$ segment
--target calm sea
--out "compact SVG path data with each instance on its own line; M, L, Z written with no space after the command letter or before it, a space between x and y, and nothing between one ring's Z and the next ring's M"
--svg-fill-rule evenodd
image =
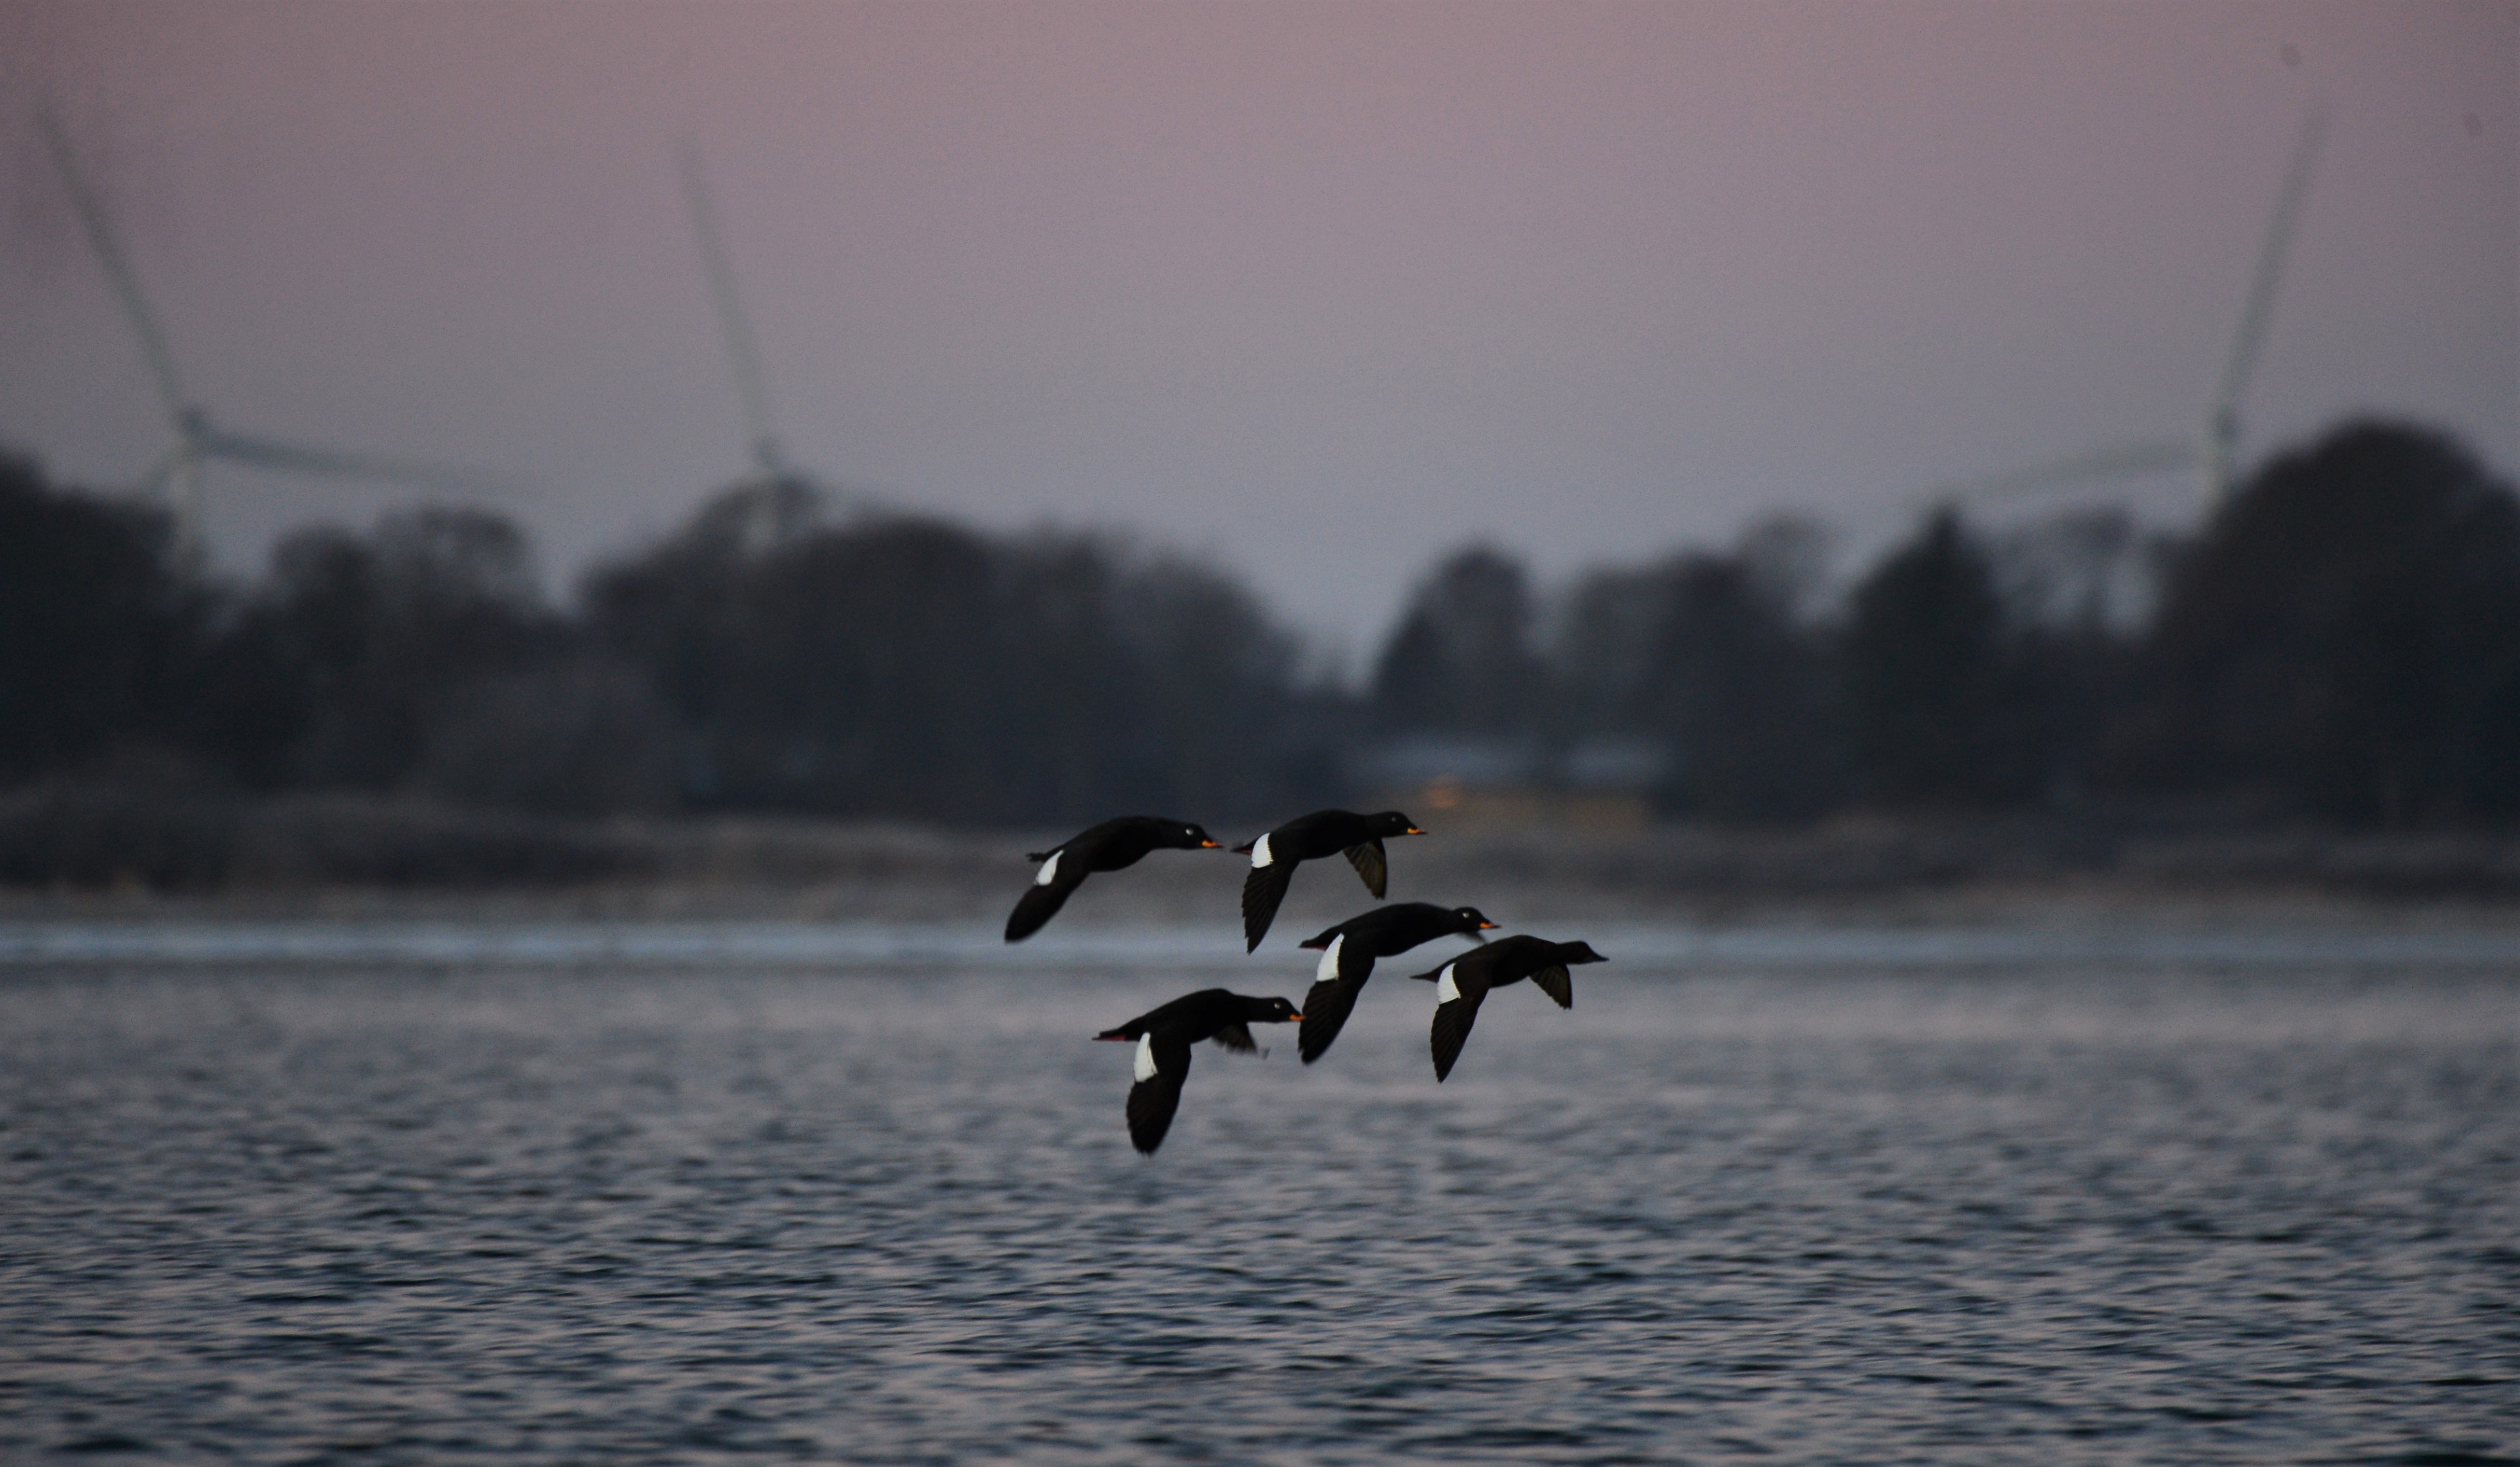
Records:
M1054 933L1011 954L978 929L435 926L0 927L0 1459L113 1453L179 1461L1547 1462L2268 1461L2474 1463L2520 1461L2520 945L2508 937L1579 931L1614 961L1580 971L1571 1014L1524 985L1493 996L1452 1080L1437 1086L1424 1048L1430 993L1387 964L1328 1058L1304 1069L1284 1030L1262 1060L1202 1048L1163 1153L1134 1155L1121 1125L1130 1052L1088 1035L1196 986L1302 997L1311 960L1282 942L1245 959L1229 932Z

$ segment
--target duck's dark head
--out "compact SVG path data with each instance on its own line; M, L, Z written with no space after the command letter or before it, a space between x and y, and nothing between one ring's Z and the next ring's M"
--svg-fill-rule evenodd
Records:
M1566 964L1578 964L1607 962L1606 957L1595 951L1585 941L1577 941L1556 944L1555 953L1559 962Z
M1425 833L1409 817L1396 809L1377 813L1367 817L1372 832L1376 838L1420 835Z
M1499 925L1488 919L1475 907L1464 906L1453 909L1449 914L1457 926L1455 930L1466 936L1497 929Z
M1220 848L1220 844L1207 833L1202 826L1194 823L1184 823L1165 830L1166 843L1178 848L1192 849L1207 849Z
M1301 1019L1301 1014L1291 1002L1282 997L1260 998L1244 996L1239 998L1242 1022L1295 1022Z

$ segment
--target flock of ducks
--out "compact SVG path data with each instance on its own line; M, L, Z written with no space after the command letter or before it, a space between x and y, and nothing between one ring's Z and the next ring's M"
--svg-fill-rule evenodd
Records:
M1245 996L1218 987L1186 994L1094 1037L1137 1044L1126 1117L1133 1145L1149 1156L1160 1146L1177 1110L1195 1043L1208 1039L1233 1052L1255 1052L1250 1024L1297 1022L1300 1059L1309 1066L1327 1053L1350 1015L1378 958L1395 956L1442 936L1465 936L1483 944L1413 979L1435 984L1437 1001L1430 1031L1430 1052L1439 1083L1452 1072L1488 991L1529 979L1562 1009L1572 1008L1571 965L1607 961L1583 941L1555 942L1526 935L1489 941L1482 935L1499 927L1477 909L1410 902L1377 907L1327 929L1299 945L1323 953L1301 1011L1284 998ZM1398 810L1367 815L1329 808L1280 825L1233 851L1251 857L1240 899L1247 952L1256 950L1273 922L1297 864L1337 854L1345 856L1377 901L1387 892L1386 839L1424 833ZM1102 822L1050 849L1029 853L1042 867L1007 921L1006 941L1019 942L1041 930L1091 873L1125 869L1155 849L1217 849L1221 845L1195 823L1133 815Z

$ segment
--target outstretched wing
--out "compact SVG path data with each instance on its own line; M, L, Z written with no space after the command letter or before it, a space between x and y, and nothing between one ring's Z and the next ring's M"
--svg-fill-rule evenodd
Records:
M1064 846L1040 855L1046 862L1009 919L1004 940L1010 943L1019 941L1034 934L1056 914L1091 872L1087 858Z
M1367 978L1335 979L1314 983L1303 1001L1298 1033L1300 1057L1306 1065L1315 1062L1330 1047L1350 1016Z
M1125 1114L1133 1145L1143 1154L1151 1155L1160 1147L1176 1113L1192 1058L1190 1045L1171 1034L1160 1036L1150 1033L1141 1038L1135 1070L1135 1080L1126 1099Z
M1237 1023L1225 1026L1210 1037L1220 1046L1231 1052L1242 1054L1258 1053L1258 1046L1246 1023Z
M1434 1013L1430 1034L1430 1050L1439 1083L1446 1078L1458 1058L1475 1022L1479 1007L1484 997L1484 990L1474 990L1460 997L1440 1003Z
M1055 884L1047 886L1037 885L1027 890L1011 914L1006 927L1005 940L1010 943L1021 941L1040 930L1061 907L1079 882Z
M1387 886L1387 866L1385 850L1379 838L1345 848L1344 854L1374 897L1379 900L1385 896Z
M1573 996L1570 972L1563 964L1546 968L1533 975L1530 981L1562 1009L1571 1009Z
M1254 950L1265 936L1286 892L1295 863L1281 859L1266 865L1253 866L1246 875L1241 897L1241 906L1247 952Z

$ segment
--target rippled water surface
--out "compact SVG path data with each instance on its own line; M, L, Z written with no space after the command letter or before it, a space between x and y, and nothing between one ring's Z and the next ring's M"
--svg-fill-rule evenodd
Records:
M1632 935L1631 960L1580 971L1572 1014L1524 986L1494 995L1452 1081L1436 1085L1424 1050L1429 992L1387 965L1321 1066L1200 1050L1172 1138L1151 1162L1131 1152L1120 1120L1130 1054L1085 1036L1193 986L1302 996L1309 954L1214 959L1158 933L1007 962L968 935L693 964L685 948L351 944L347 954L63 941L20 930L0 980L0 1457L108 1451L274 1461L821 1459L880 1462L2007 1460L2493 1462L2520 1455L2520 980L2477 945L2318 955L2316 943L2040 954L2039 945L1726 950Z

